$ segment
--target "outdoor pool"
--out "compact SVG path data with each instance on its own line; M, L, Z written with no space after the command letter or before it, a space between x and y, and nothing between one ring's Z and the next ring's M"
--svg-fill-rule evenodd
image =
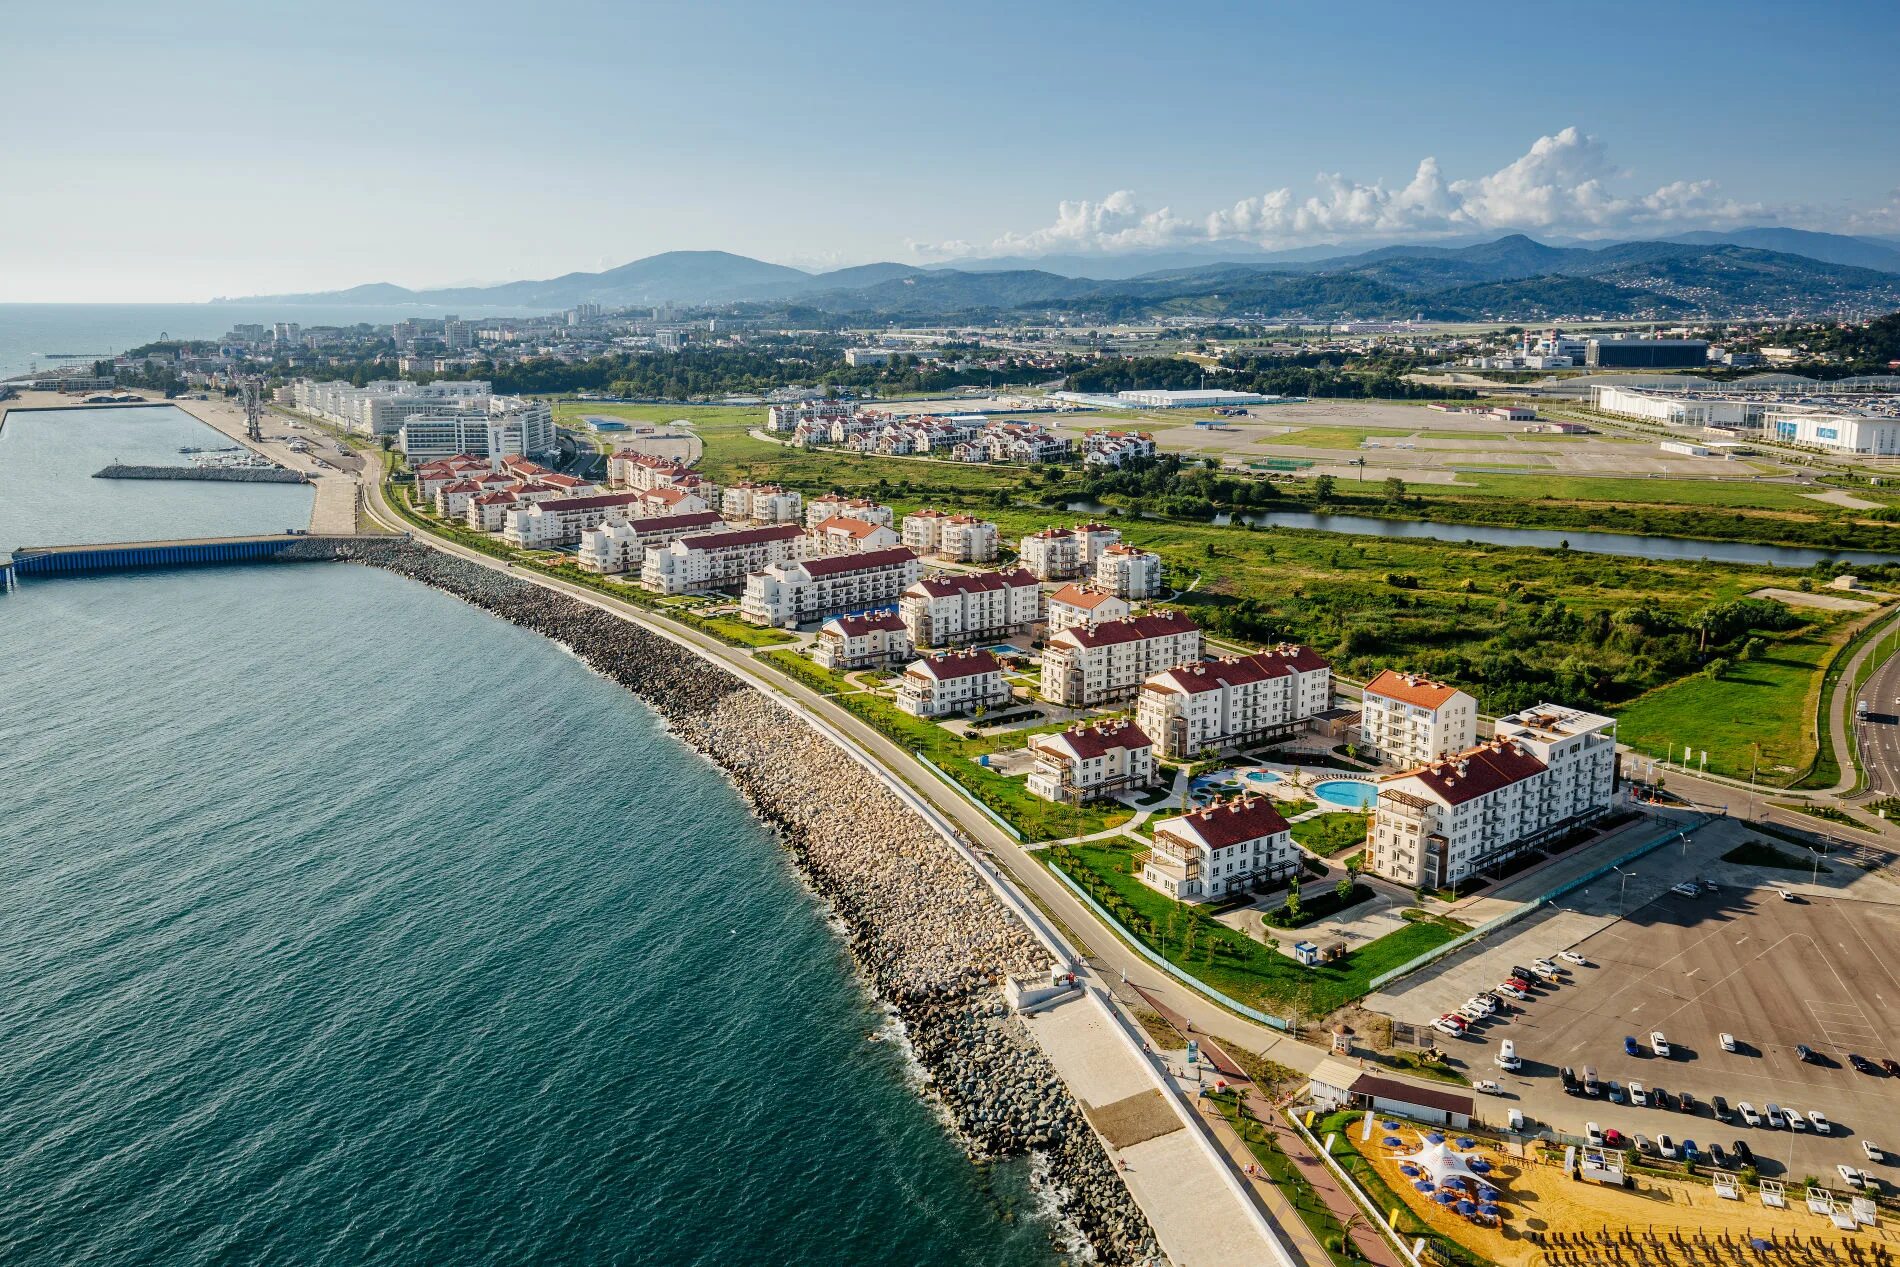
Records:
M1244 778L1247 782L1259 785L1276 783L1280 781L1280 776L1271 771L1263 770L1253 770L1245 773Z
M1360 780L1334 779L1320 781L1313 786L1312 791L1320 798L1335 804L1368 813L1374 806L1377 796L1377 786L1375 782Z

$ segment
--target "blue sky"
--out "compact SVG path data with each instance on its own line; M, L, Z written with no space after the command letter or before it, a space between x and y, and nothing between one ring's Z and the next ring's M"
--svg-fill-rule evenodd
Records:
M0 300L184 300L388 280L415 286L499 280L599 268L671 248L720 248L803 266L1226 243L1270 247L1526 231L1545 236L1657 236L1689 229L1761 223L1900 234L1900 102L1889 63L1892 5L1602 5L1458 12L1451 6L970 2L929 6L852 3L442 3L305 5L76 3L5 16L9 109L0 112Z

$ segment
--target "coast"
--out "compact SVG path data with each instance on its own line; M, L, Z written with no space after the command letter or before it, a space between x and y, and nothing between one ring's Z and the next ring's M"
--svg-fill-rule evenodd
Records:
M1006 1008L998 987L1006 975L1046 971L1049 956L1028 929L903 801L859 763L830 743L814 743L811 731L781 705L717 665L681 655L675 643L585 603L405 539L364 538L310 547L328 557L379 567L435 587L521 627L562 643L600 674L622 685L661 715L678 737L722 768L758 816L778 832L811 886L830 903L870 990L899 1020L936 1100L973 1160L1031 1156L1063 1220L1103 1263L1140 1263L1158 1252L1154 1236L1075 1099L1033 1038Z

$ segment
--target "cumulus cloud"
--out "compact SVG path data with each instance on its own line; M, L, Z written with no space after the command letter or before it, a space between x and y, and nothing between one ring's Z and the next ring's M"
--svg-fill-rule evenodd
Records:
M1448 181L1436 157L1424 157L1406 184L1363 183L1336 172L1319 172L1305 197L1284 186L1196 217L1176 216L1168 207L1146 211L1131 190L1120 190L1099 201L1062 201L1053 224L1027 233L1007 233L988 243L910 243L914 253L947 257L983 253L1111 252L1232 241L1276 248L1319 242L1402 235L1425 237L1484 231L1526 230L1594 237L1645 229L1729 226L1767 216L1795 219L1795 209L1737 202L1724 196L1712 180L1677 180L1647 193L1619 191L1628 178L1613 165L1604 142L1570 127L1537 139L1526 153L1490 174Z

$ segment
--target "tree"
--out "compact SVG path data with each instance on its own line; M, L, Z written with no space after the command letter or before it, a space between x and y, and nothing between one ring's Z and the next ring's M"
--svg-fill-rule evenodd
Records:
M1335 886L1335 892L1342 902L1350 898L1354 888L1354 879L1350 871L1347 875L1341 878Z
M1322 474L1315 479L1313 487L1315 503L1327 503L1334 499L1336 488L1336 478L1329 474Z
M1388 503L1399 503L1403 501L1406 495L1406 485L1400 477L1388 477L1383 482L1383 491L1385 499Z

